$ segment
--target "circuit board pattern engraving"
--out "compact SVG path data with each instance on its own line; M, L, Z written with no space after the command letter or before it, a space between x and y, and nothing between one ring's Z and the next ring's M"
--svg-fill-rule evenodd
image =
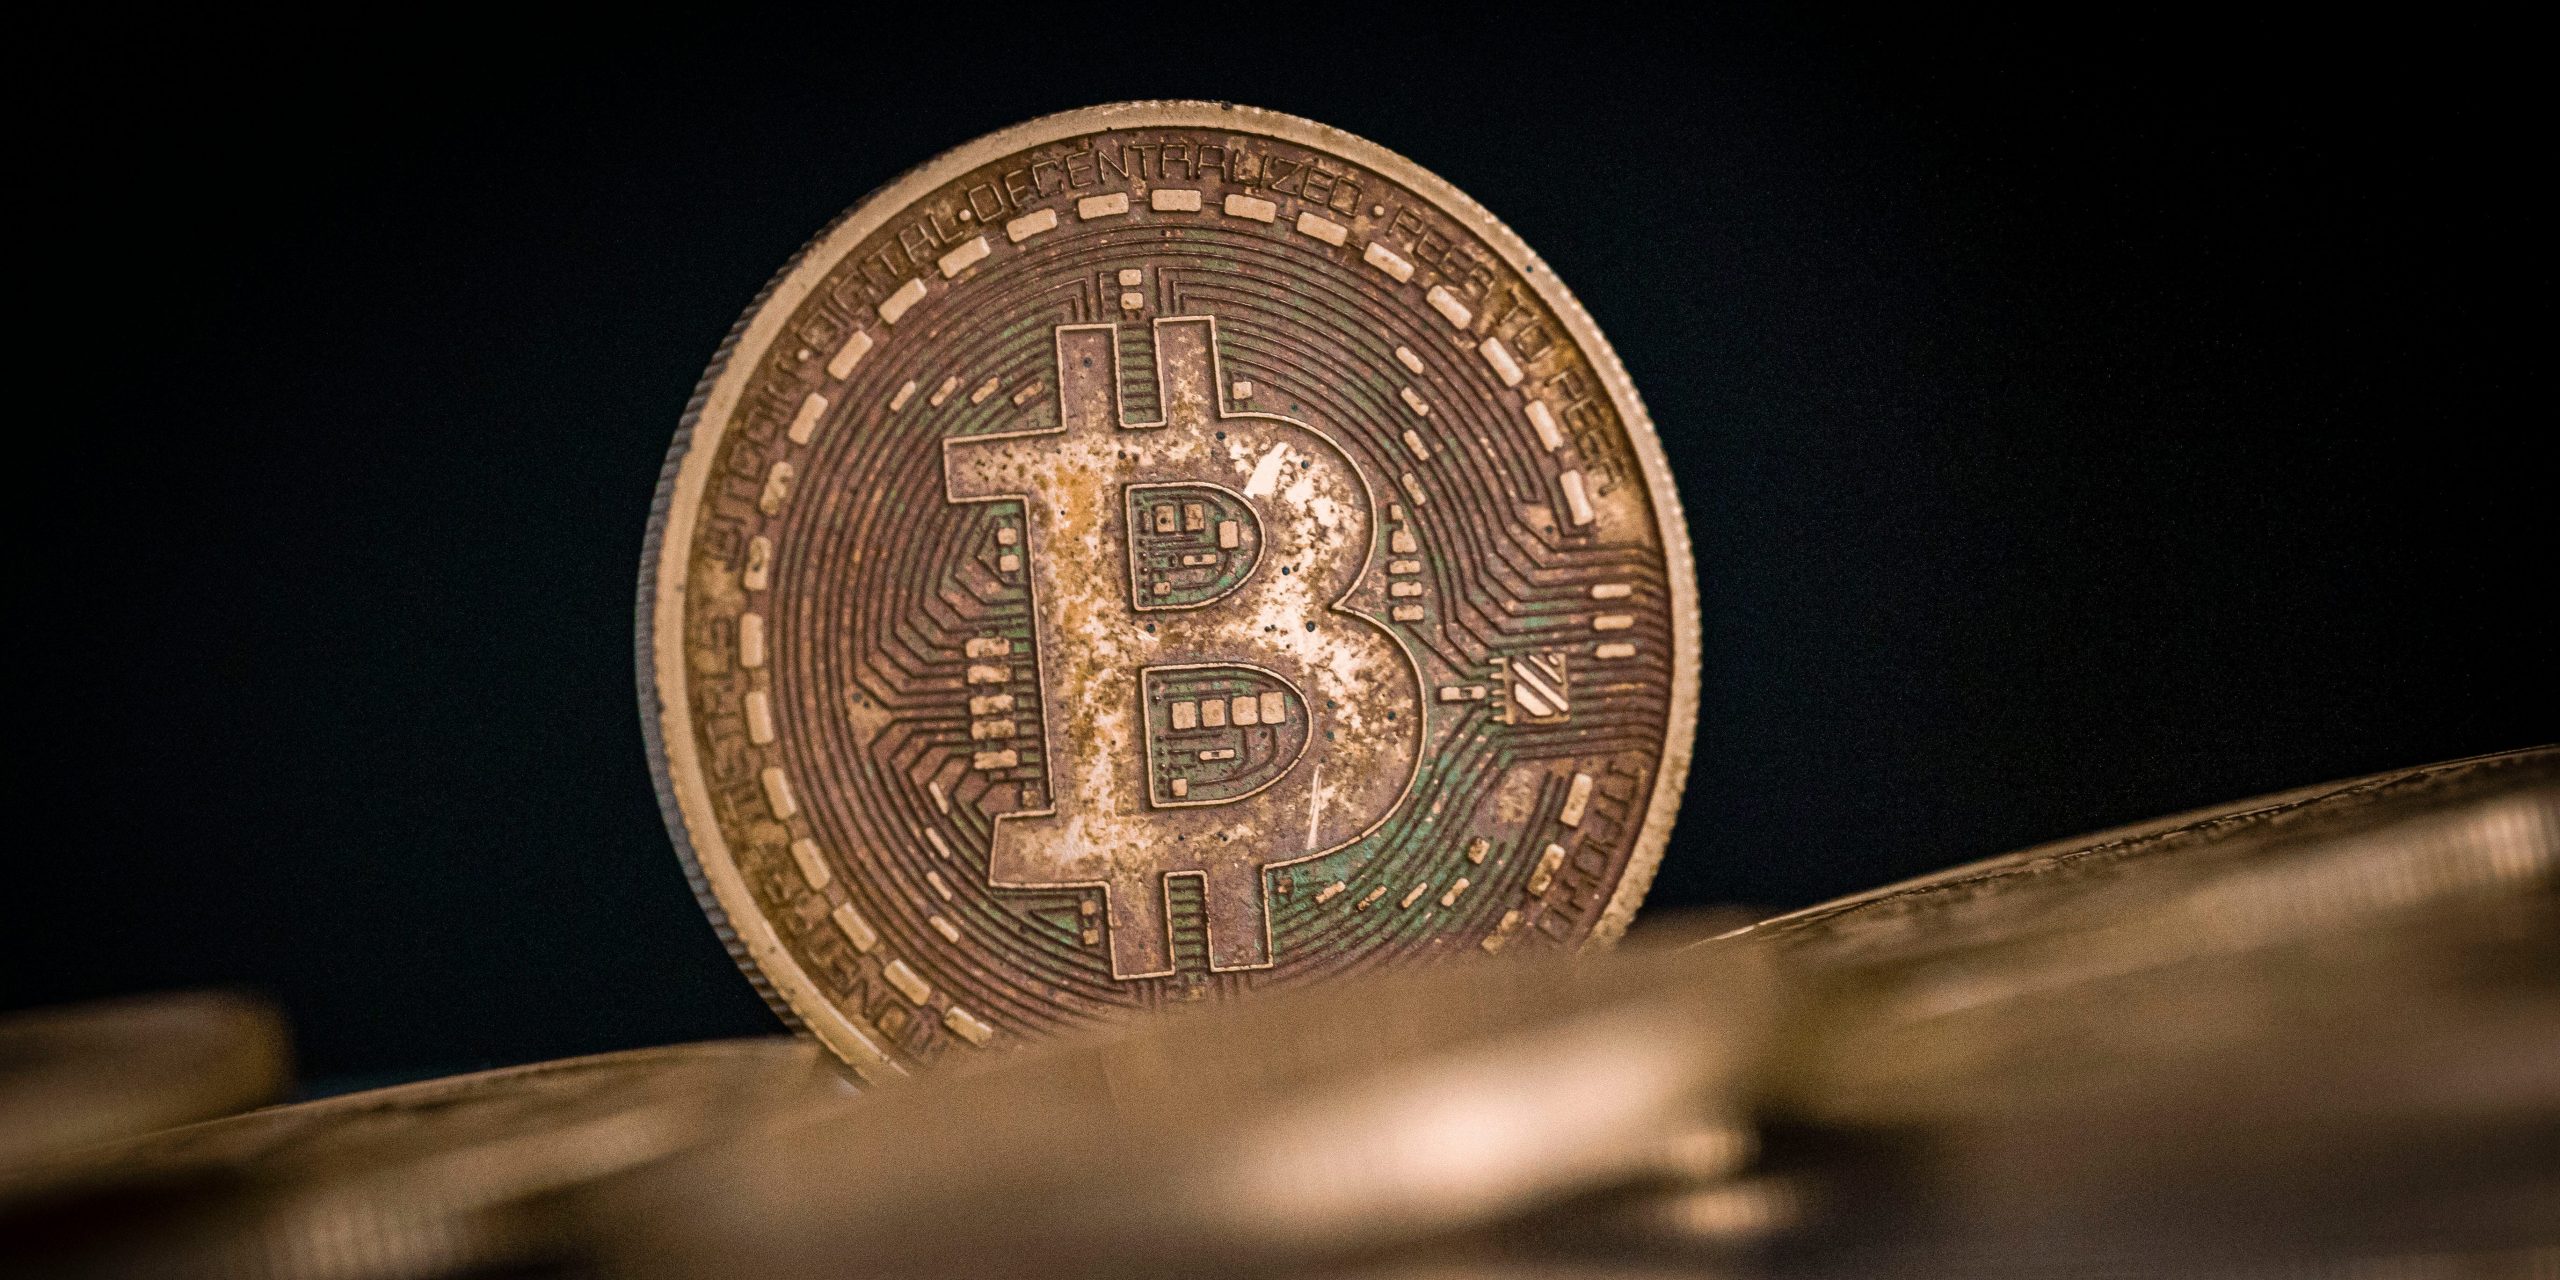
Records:
M1306 121L1211 103L1096 107L984 138L909 175L820 236L751 311L709 375L670 460L643 585L644 694L671 825L742 962L781 1006L859 1068L885 1073L1128 1010L1307 980L1435 950L1582 945L1622 930L1658 859L1694 724L1696 621L1688 548L1651 428L1604 341L1542 265L1472 202L1388 152Z

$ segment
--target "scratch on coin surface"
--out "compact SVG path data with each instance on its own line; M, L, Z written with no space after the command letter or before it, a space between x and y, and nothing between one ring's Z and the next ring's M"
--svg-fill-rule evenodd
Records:
M1243 491L1247 497L1267 497L1275 491L1281 469L1287 458L1288 446L1284 443L1271 445L1254 467Z

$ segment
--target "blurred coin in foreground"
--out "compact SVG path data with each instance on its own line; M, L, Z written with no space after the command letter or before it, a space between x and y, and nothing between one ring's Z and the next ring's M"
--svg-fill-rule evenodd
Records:
M272 1008L244 996L196 993L121 1000L14 1014L0 1019L0 1199L67 1172L87 1147L258 1106L278 1096L287 1083L289 1056L283 1021Z
M94 1153L80 1181L11 1207L0 1237L32 1269L101 1275L251 1276L314 1280L441 1275L559 1260L573 1251L540 1207L547 1195L709 1140L752 1131L780 1114L850 1092L831 1060L806 1042L777 1038L652 1048L459 1076L266 1110L169 1131Z
M604 1185L587 1206L617 1265L641 1275L1166 1276L1231 1274L1304 1264L1483 1224L1581 1190L1656 1175L1668 1159L1721 1171L1748 1148L1744 1113L1772 1013L1768 977L1752 955L1643 948L1610 956L1451 963L1185 1013L1100 1041L1055 1045L982 1071L907 1085Z

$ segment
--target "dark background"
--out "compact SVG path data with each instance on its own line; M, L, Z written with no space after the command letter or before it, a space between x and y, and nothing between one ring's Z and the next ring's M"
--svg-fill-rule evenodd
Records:
M572 39L514 30L334 37L225 27L88 31L53 51L71 75L21 138L21 320L44 330L19 375L52 409L18 406L26 570L14 877L0 915L0 1008L187 985L247 985L285 1002L311 1075L352 1081L771 1028L690 898L659 823L637 728L631 656L635 567L655 477L679 409L717 341L769 273L842 207L934 152L1030 115L1131 96L1223 97L1310 115L1403 151L1484 201L1554 265L1613 339L1657 418L1698 544L1706 658L1697 763L1652 905L1795 905L2051 837L2283 787L2559 737L2549 635L2526 620L2551 588L2553 471L2524 437L2548 437L2546 210L2519 190L2549 158L2516 32L2442 25L2315 45L2292 29L1871 26L1766 20L1630 28L1596 10L1418 18L1202 8L1148 19L1112 8L1044 32L957 7L912 30L857 12L831 27L762 17Z

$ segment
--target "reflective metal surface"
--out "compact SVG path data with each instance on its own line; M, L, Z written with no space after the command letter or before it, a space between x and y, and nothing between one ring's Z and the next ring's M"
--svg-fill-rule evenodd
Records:
M815 239L744 316L707 375L668 461L643 576L644 711L670 826L735 954L778 1007L875 1078L1134 1013L1364 972L1383 962L1606 942L1626 927L1660 857L1695 731L1699 623L1687 534L1654 430L1610 346L1567 290L1506 227L1456 189L1385 148L1306 120L1225 103L1112 104L1033 121L966 144L889 184Z
M29 1273L308 1276L1034 1276L1615 1277L2543 1275L2560 1266L2560 752L2540 750L2388 774L2040 848L1760 923L1666 922L1613 954L1471 956L1142 1020L857 1094L815 1051L785 1043L680 1048L531 1068L269 1111L61 1154L0 1199L0 1266Z

